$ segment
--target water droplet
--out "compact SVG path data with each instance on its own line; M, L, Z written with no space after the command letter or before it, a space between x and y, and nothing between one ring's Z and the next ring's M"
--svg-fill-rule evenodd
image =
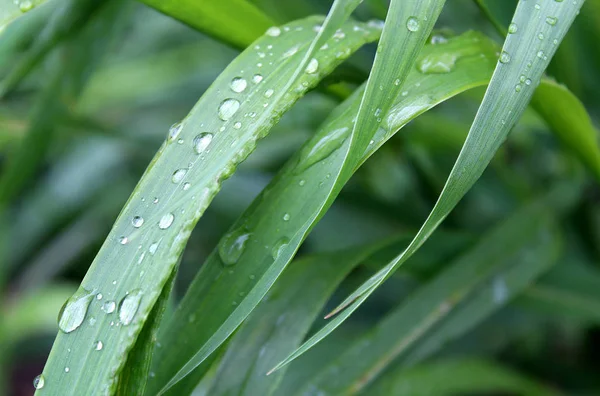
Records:
M527 78L525 81L526 86L527 85L531 85L531 81L532 83L531 79Z
M289 243L290 242L288 238L284 237L280 239L274 244L274 245L271 252L273 259L277 259L278 258Z
M448 40L447 38L441 35L433 35L430 40L430 43L433 45L443 44L447 42Z
M104 303L101 308L105 313L110 314L114 312L116 308L116 304L115 301L109 300Z
M154 255L156 253L159 243L157 242L155 242L151 244L148 250L150 253L150 254Z
M273 95L274 91L273 89L269 89L265 91L264 95L266 98L270 98Z
M178 136L182 129L182 123L175 123L170 127L168 135L168 140L171 141L175 140Z
M101 300L103 297L102 293L98 293L96 296L97 301L98 300Z
M245 249L245 246L251 235L245 227L240 227L225 235L219 246L219 255L223 263L227 266L236 264Z
M543 51L541 50L537 52L537 57L541 59L545 59L545 55Z
M125 236L121 236L120 238L119 236L118 242L123 245L127 244L128 242L128 238Z
M97 351L99 351L103 349L103 345L102 341L96 341L94 345L94 349Z
M278 37L281 33L281 29L278 27L270 27L266 32L267 35L273 37Z
M287 50L282 56L284 58L290 57L291 56L298 52L299 47L300 46L296 45Z
M540 4L535 4L535 9L537 10L541 9L541 8Z
M510 55L507 53L508 52L502 51L500 55L499 61L504 64L509 63L511 58L510 59Z
M165 213L160 220L158 225L160 229L166 229L170 227L174 220L174 215L171 213Z
M241 122L238 122L234 123L233 127L236 129L240 129L242 127L242 123Z
M306 146L302 149L296 171L298 173L308 168L318 162L326 158L339 148L346 139L350 132L350 128L346 127L342 127L331 131L311 145Z
M142 290L136 289L130 292L123 298L119 304L119 309L118 313L121 323L126 326L131 323L139 307L142 295Z
M306 184L306 180L302 179L301 179L298 184L301 186L304 186Z
M459 56L459 53L433 53L424 57L419 61L418 65L418 69L421 73L428 74L441 74L448 73L452 71Z
M367 25L368 27L378 29L383 29L384 25L384 21L378 19L368 20Z
M543 40L544 38L544 34L540 32L537 37L538 37L539 40Z
M513 34L517 32L518 28L518 27L516 23L511 23L508 28L508 33Z
M59 313L58 323L59 329L65 333L69 333L75 330L83 323L89 306L94 296L94 293L81 287L65 302Z
M157 204L159 202L159 198L155 197L153 200L153 204Z
M134 216L132 219L132 223L133 227L138 228L142 226L144 222L144 219L140 216Z
M64 371L66 372L64 373L69 373L70 372L70 368L69 367L65 367Z
M319 65L319 64L317 60L318 59L312 58L309 62L306 68L306 73L311 74L313 74L317 72Z
M238 100L229 98L224 100L220 105L218 109L218 115L221 120L226 121L230 119L238 110L240 106L240 102Z
M213 134L206 132L205 132L196 136L193 141L193 145L194 151L198 154L200 154L204 152L210 144L213 138Z
M515 87L515 91L518 92L520 92L522 88L521 84L517 84Z
M263 80L263 76L259 74L255 74L252 78L252 82L256 84L260 83Z
M171 180L173 183L177 184L181 182L186 174L188 170L189 169L184 168L180 168L173 173Z
M182 188L183 188L184 191L186 191L191 187L191 183L187 182L185 183L184 183Z
M283 220L285 221L289 221L290 219L290 215L289 213L285 213L283 216Z
M247 85L247 81L243 78L239 77L234 77L236 78L233 78L230 84L230 86L231 90L237 93L241 93L242 92L246 89Z
M559 18L549 16L549 17L546 18L546 23L552 26L553 26L557 23L558 19Z
M504 279L500 277L494 278L492 287L493 291L493 299L496 304L500 304L504 302L508 297L509 291L507 287L506 283Z
M44 387L45 383L45 379L43 375L41 374L37 376L36 376L33 381L33 385L35 389L41 389Z
M339 40L345 38L345 34L342 30L338 29L333 36L334 38Z
M413 16L414 17L409 17L406 24L407 29L412 32L415 32L419 30L420 26L419 22L417 18Z

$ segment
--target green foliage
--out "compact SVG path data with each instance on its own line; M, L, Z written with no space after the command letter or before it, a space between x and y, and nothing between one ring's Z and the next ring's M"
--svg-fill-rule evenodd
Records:
M0 391L13 395L32 392L19 378L34 378L28 367L45 367L34 383L38 395L257 395L444 394L494 392L541 395L600 392L600 385L584 352L597 347L600 221L599 207L600 155L596 125L600 104L595 97L598 31L589 24L597 19L598 2L568 1L407 0L333 1L212 0L126 1L69 0L0 2L0 215L0 255L4 318L0 332ZM553 352L556 346L570 353L569 367ZM573 23L581 8L583 22Z

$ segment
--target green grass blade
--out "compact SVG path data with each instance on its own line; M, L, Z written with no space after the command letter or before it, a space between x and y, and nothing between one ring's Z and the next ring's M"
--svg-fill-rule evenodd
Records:
M2 34L2 31L6 28L8 24L22 16L28 12L44 4L48 0L26 0L22 1L4 0L0 0L0 34Z
M481 175L512 127L517 122L533 94L533 88L539 84L543 73L556 49L557 45L563 38L575 17L581 5L567 2L545 2L541 5L521 0L512 21L519 27L518 31L507 38L500 59L462 150L449 176L445 186L432 212L407 249L350 295L330 316L344 310L341 314L314 336L300 350L306 350L309 343L313 345L336 328L389 276L423 244ZM541 31L548 40L538 43L537 36Z
M555 396L559 394L550 388L512 370L487 360L472 358L464 358L455 360L438 361L417 366L409 369L399 368L386 374L374 388L369 390L369 395L409 395L414 396L472 394L507 394L537 396Z
M345 160L348 144L341 141L338 131L351 127L351 120L358 108L362 91L360 90L335 110L313 138L294 156L222 239L218 250L212 253L192 283L173 318L160 335L161 345L154 367L158 378L164 367L172 367L193 348L202 348L218 327L227 321L233 321L232 329L246 317L239 308L245 302L256 305L282 271L310 230L331 202L334 182L331 175L340 170ZM366 159L399 129L422 112L467 89L486 84L491 76L495 62L496 46L485 37L475 33L467 33L444 44L426 46L422 56L456 55L460 60L451 74L424 75L414 68L408 77L407 94L398 96L391 112L375 135L373 142L363 156L362 161ZM233 236L251 234L250 239L235 265L229 270L223 266L219 251L226 250ZM315 151L315 147L323 147L324 152L317 150L317 158L323 159L298 172L298 166L303 168L308 154ZM202 325L187 322L190 315L202 319ZM239 292L247 293L240 299Z
M183 351L171 355L171 360L161 357L156 360L163 368L157 368L153 383L162 386L169 381L163 391L170 387L195 369L226 339L252 310L264 295L275 279L271 276L255 281L255 275L246 274L242 283L238 284L239 289L232 289L230 280L223 278L220 283L214 282L218 275L226 272L230 274L235 273L235 269L226 269L222 267L243 268L243 272L249 269L238 264L241 254L247 255L251 244L247 241L251 234L247 229L248 224L243 224L227 235L219 248L219 256L214 256L217 266L212 268L205 265L197 278L205 277L200 282L209 282L212 287L225 289L218 292L211 292L220 302L237 300L236 294L241 290L249 290L248 284L256 283L256 285L240 303L228 303L228 313L232 314L224 321L207 319L200 333L195 336L201 340L196 351L192 356L188 353L195 350L186 345ZM295 83L296 75L306 67L306 74L311 76L315 73L323 76L321 60L322 54L332 54L332 58L323 59L337 64L364 43L376 39L380 31L379 27L353 23L342 24L359 2L351 2L335 2L323 25L305 25L304 30L319 30L317 36L311 43L302 61L302 65L286 84L289 89ZM306 82L300 82L293 88L294 95L307 89ZM338 26L348 33L338 35L325 42L328 36L338 29ZM173 343L189 342L185 337L177 336ZM276 93L281 97L287 98L290 94L284 90ZM292 46L287 52L295 53L298 46ZM175 326L185 326L185 323L173 321ZM160 350L173 353L175 349L165 348ZM234 293L233 299L224 298L229 293ZM210 310L213 314L222 315L220 311ZM288 255L287 263L295 251ZM209 324L217 325L214 330ZM290 26L289 30L299 31ZM269 286L264 288L263 281ZM172 371L179 366L178 372ZM199 301L193 297L189 297L194 301ZM182 360L186 363L181 365Z
M265 135L283 112L336 65L365 42L378 37L378 29L364 29L347 36L346 40L330 40L327 50L314 51L319 66L305 71L310 54L305 52L315 40L313 28L322 19L309 18L270 31L229 65L182 122L171 129L168 140L155 157L122 211L85 277L76 298L86 309L72 311L76 316L64 316L63 328L74 331L59 333L43 373L46 379L44 388L39 393L70 395L112 391L116 385L115 377L121 369L127 355L176 263L193 227L220 187L221 182L229 177L238 165L253 149L258 139ZM119 301L132 302L120 315L115 307ZM103 350L94 350L96 341L103 341ZM69 375L65 375L64 368L68 364L71 369ZM93 295L101 295L103 299L89 299ZM336 56L342 49L345 56ZM73 310L65 308L67 315Z
M231 340L217 373L215 385L208 394L215 395L245 394L250 395L267 395L273 392L284 374L283 370L271 376L265 376L266 372L277 362L299 345L326 301L337 286L351 270L375 251L381 248L382 242L372 245L339 252L334 252L306 257L292 263L247 320L242 324Z
M142 0L143 3L198 30L235 47L244 48L251 44L256 39L261 36L268 27L274 25L273 21L250 1L244 0L170 0L166 1L160 0Z
M363 389L379 375L391 362L400 360L403 365L409 365L428 356L444 343L461 335L485 318L505 305L513 295L517 294L555 262L560 251L560 240L549 215L550 208L539 201L520 209L504 222L486 234L477 245L461 256L425 286L416 291L407 301L389 315L374 329L351 346L315 378L307 383L305 389L318 389L327 394L353 394Z

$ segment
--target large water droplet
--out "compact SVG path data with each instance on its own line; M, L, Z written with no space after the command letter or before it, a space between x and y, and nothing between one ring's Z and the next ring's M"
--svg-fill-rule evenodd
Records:
M237 93L241 93L242 92L246 89L247 85L247 81L243 78L239 77L234 77L236 78L233 78L230 84L230 86L231 90Z
M173 181L172 182L177 184L181 182L186 174L188 170L189 169L183 168L179 168L181 169L177 169L173 174L171 180Z
M142 296L142 290L138 289L133 290L123 298L119 304L119 313L118 311L119 318L122 324L126 326L131 323L139 307Z
M342 127L331 131L314 143L314 144L304 147L301 152L299 161L296 170L297 173L301 172L318 162L326 158L340 147L350 133L350 128L346 127Z
M198 135L194 138L193 143L194 150L197 154L201 154L202 153L207 149L211 142L213 138L213 134L206 132L205 132Z
M171 213L165 213L160 220L158 225L160 229L166 229L170 227L174 220L174 215Z
M419 22L417 18L413 16L414 17L409 17L406 24L408 30L412 32L415 32L419 30L420 26Z
M510 59L510 55L507 53L508 52L502 51L500 55L499 61L504 64L509 63L511 58Z
M33 381L33 385L35 389L41 389L44 387L45 383L45 379L43 375L41 374L37 376L36 376Z
M134 216L132 219L132 223L133 227L138 228L142 226L144 222L144 219L140 216Z
M281 33L281 29L278 27L273 26L268 29L267 28L266 35L273 37L278 37Z
M312 58L309 62L306 68L306 73L311 74L313 74L317 72L319 65L318 60L314 58Z
M288 238L284 237L280 239L274 244L274 245L271 252L273 259L277 259L278 258L289 243L290 242Z
M80 287L65 303L61 309L58 320L58 325L61 331L65 333L69 333L75 330L83 323L91 301L94 297L94 292L92 292Z
M263 76L259 74L255 74L252 78L252 82L256 84L260 83L262 81L263 77Z
M103 304L101 310L108 314L109 314L114 312L116 308L116 304L115 301L114 301L111 300L107 301Z
M170 127L168 135L168 140L171 141L175 140L177 138L180 133L182 129L182 123L175 123Z
M240 258L251 235L245 227L240 227L224 236L223 240L219 246L219 255L223 263L227 266L236 264L239 259Z
M22 11L20 12L25 12L29 11L34 8L34 3L30 0L23 0L19 2L19 9Z
M220 105L218 109L218 115L221 120L226 121L230 119L238 110L240 106L240 102L238 100L229 98L224 100Z

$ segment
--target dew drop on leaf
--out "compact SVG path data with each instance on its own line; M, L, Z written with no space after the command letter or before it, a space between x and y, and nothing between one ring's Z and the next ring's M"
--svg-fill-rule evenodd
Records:
M144 219L140 216L134 216L132 219L132 223L133 227L138 228L142 226L144 222Z
M230 86L231 90L237 93L241 93L242 92L246 89L247 85L247 81L243 78L239 77L234 77L236 78L233 78L230 84Z
M194 150L197 154L201 154L202 153L207 149L211 142L213 138L213 134L206 132L205 132L196 136L193 141L193 146Z
M304 148L301 152L298 164L296 170L297 173L301 172L318 162L326 158L340 147L350 133L350 128L346 127L342 127L331 131L311 145Z
M160 220L158 225L160 229L166 229L170 227L174 220L174 215L171 213L165 213Z
M238 100L229 98L224 100L220 105L218 109L218 115L221 120L226 121L230 119L238 110L240 106L240 102Z
M116 304L114 301L110 300L108 301L107 301L103 304L101 310L108 314L109 314L114 312L116 308Z
M417 18L413 16L414 17L409 17L406 24L408 30L412 32L415 32L419 30L420 26L419 22Z
M313 58L309 61L309 62L306 68L306 73L311 74L313 74L317 72L318 70L319 64L317 59Z
M513 34L517 32L518 31L518 27L516 23L511 23L508 28L508 33Z
M77 329L83 322L87 313L90 303L94 297L94 293L81 287L65 302L59 313L58 325L60 330L65 333L69 333Z
M223 240L220 244L218 249L219 251L219 255L224 265L228 266L236 264L243 253L247 242L252 234L244 227L239 227L224 236Z
M273 26L268 29L267 28L266 35L273 37L278 37L281 33L281 29L278 27Z
M557 23L558 19L556 17L552 17L550 16L546 18L546 23L552 26L553 26Z
M123 245L127 244L128 242L128 238L125 236L121 236L120 238L119 236L118 242Z
M45 379L43 375L41 374L37 376L36 376L33 381L33 385L35 389L41 389L44 387L45 383Z
M504 64L506 64L510 62L510 56L507 52L503 51L502 51L500 55L499 61Z
M97 351L99 351L103 349L103 345L102 341L96 341L94 345L94 349Z
M182 123L175 123L170 127L168 135L168 140L171 141L175 140L178 136L182 129Z
M262 81L263 77L263 76L259 74L255 74L252 78L252 82L256 84L260 83Z
M131 323L139 307L142 296L142 290L136 289L130 292L123 298L119 304L118 316L122 324L126 326Z
M176 184L180 183L186 174L188 170L189 169L183 168L179 168L181 169L177 169L173 174L171 179L173 183L177 183Z

